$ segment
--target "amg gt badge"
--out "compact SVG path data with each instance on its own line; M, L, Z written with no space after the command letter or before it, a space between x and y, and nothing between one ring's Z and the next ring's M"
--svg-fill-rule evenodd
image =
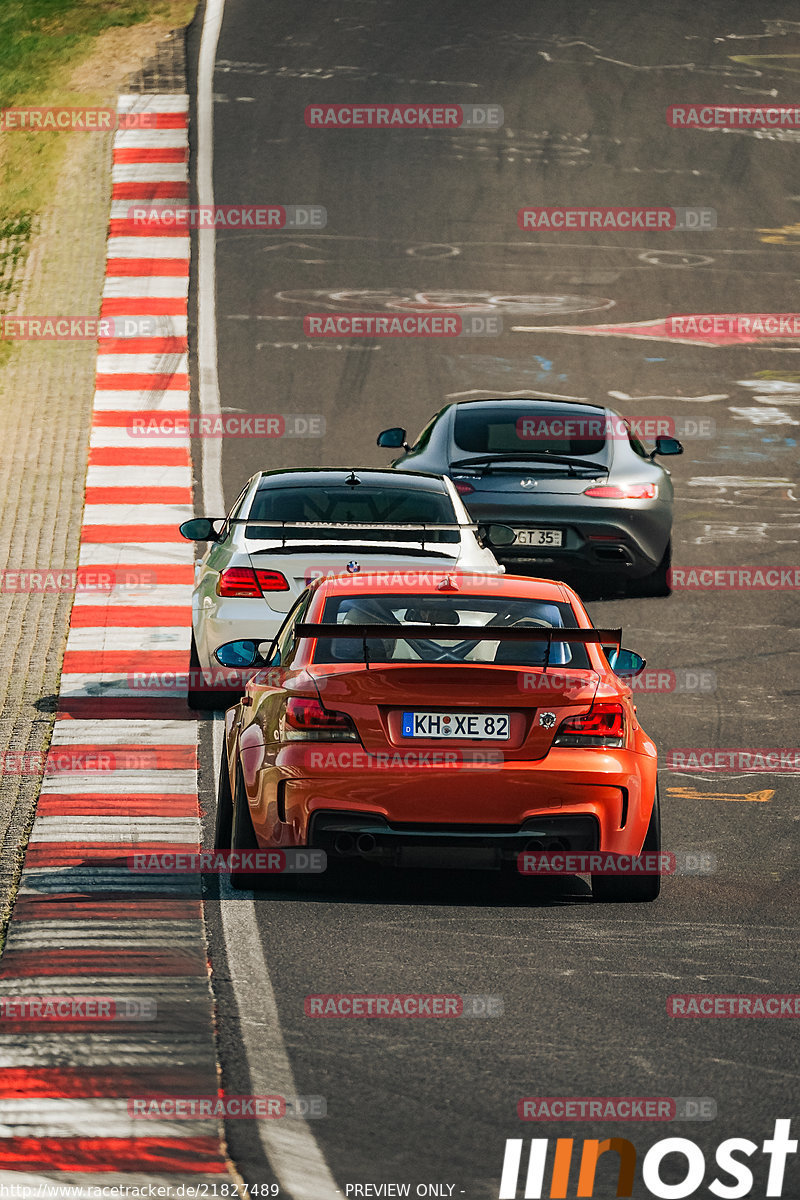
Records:
M546 711L539 714L538 720L540 725L548 729L553 728L556 721L556 715L552 712Z

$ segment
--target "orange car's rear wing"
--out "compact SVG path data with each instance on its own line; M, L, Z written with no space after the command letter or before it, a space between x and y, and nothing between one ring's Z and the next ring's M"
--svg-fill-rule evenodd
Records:
M547 628L537 627L530 628L433 624L360 624L302 623L295 625L296 638L351 638L395 640L417 638L456 641L464 640L513 641L533 641L577 643L599 643L605 645L621 645L622 628L612 629Z
M416 639L463 642L496 641L530 641L545 642L547 646L543 666L549 667L552 642L559 642L621 646L622 629L573 629L533 627L532 628L452 625L400 624L361 624L300 623L295 628L296 638L338 638L361 639L365 664L369 666L368 640L387 640Z

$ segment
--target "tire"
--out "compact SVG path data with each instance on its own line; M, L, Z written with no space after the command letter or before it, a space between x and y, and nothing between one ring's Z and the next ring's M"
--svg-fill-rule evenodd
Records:
M656 597L662 597L671 595L671 589L669 585L669 573L671 566L671 538L668 542L661 560L653 572L639 581L638 591L641 596Z
M188 688L187 695L187 706L196 711L210 711L227 709L236 703L238 695L232 691L214 690L207 688ZM190 651L190 676L199 676L203 670L199 657L194 636L192 632Z
M659 897L661 885L660 874L635 876L592 875L592 891L594 900L601 902L651 902ZM656 792L650 820L641 852L661 852L660 796L657 784Z
M230 846L231 850L255 850L259 848L251 820L243 776L240 767L237 767L235 786L232 803ZM252 873L231 870L229 878L232 888L236 890L276 890L287 891L293 889L297 884L299 876L277 873Z
M227 748L224 742L223 744L217 788L217 798L215 819L214 848L220 850L227 850L231 847L232 837L233 798L229 781Z
M257 842L250 817L244 781L241 768L237 766L235 781L235 789L232 799L230 840L229 844L232 851L258 849ZM259 876L244 872L230 870L230 881L232 888L237 890L252 889L258 886Z

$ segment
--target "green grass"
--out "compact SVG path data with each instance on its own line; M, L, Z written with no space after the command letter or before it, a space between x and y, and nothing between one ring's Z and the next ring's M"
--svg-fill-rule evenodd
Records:
M194 0L0 0L0 108L46 106L112 106L114 97L100 91L90 94L72 91L69 81L75 69L92 53L97 39L107 28L132 26L147 21L157 21L167 29L181 27L191 19L195 6ZM94 137L93 133L32 132L11 130L0 133L0 240L5 226L18 227L19 233L5 249L5 262L0 256L0 313L4 310L9 290L9 257L23 254L35 215L41 212L54 195L59 169L68 137Z
M42 103L42 95L52 95L69 67L75 65L91 46L92 40L111 26L126 27L150 20L182 23L190 18L193 5L180 6L167 0L155 0L149 4L144 0L4 0L0 12L0 106ZM187 11L180 15L179 7Z

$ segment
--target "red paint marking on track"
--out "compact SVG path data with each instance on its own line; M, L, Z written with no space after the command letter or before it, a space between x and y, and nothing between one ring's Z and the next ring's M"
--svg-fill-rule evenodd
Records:
M221 1149L216 1137L170 1138L4 1138L2 1143L3 1167L7 1169L23 1169L27 1172L57 1170L79 1172L105 1172L134 1171L138 1174L171 1172L180 1173L226 1173L228 1168L221 1156Z
M154 236L153 228L132 219L115 217L109 221L109 235L113 237ZM188 229L170 227L159 227L155 236L162 237L173 237L186 236Z
M184 128L188 128L188 112L156 112L148 109L147 124L140 127L144 130ZM128 128L137 128L134 124ZM120 123L124 125L124 117Z
M151 744L138 742L122 743L75 743L51 745L46 760L47 774L70 774L80 767L59 769L58 763L68 758L71 764L88 756L93 760L102 761L105 755L112 763L119 763L120 759L142 757L153 763L155 769L181 769L195 767L197 763L196 745ZM98 777L108 772L98 771ZM129 769L134 770L138 768L133 765Z
M211 1085L207 1074L183 1066L179 1072L154 1065L150 1068L10 1068L0 1069L0 1098L6 1099L23 1097L79 1099L88 1098L128 1098L134 1095L170 1096L175 1095L195 1096L217 1094L216 1078Z
M199 714L188 707L184 699L161 697L143 698L137 697L81 696L77 697L61 696L59 702L58 715L59 719L135 720L139 719L199 721Z
M151 876L161 881L167 878L167 872L133 871L133 857L144 856L145 862L155 855L161 862L165 856L186 856L201 853L198 844L191 842L176 842L163 840L140 841L136 831L120 830L113 835L110 830L108 840L74 842L66 840L49 842L30 841L27 852L26 866L35 867L70 865L96 866L105 870L114 863L130 873L135 880L144 880ZM176 872L189 878L191 872ZM0 961L0 968L5 960Z
M134 148L127 147L115 148L113 152L113 162L118 163L139 163L150 162L155 163L160 162L167 163L186 162L188 157L188 150L185 146L171 147Z
M80 534L82 543L103 544L112 544L173 543L186 544L178 530L177 525L145 525L132 521L131 524L112 525L98 524L84 524Z
M145 422L169 422L168 431L177 422L178 426L175 432L180 433L185 432L188 436L189 422L188 411L184 409L161 410L142 409L138 410L103 410L97 411L93 414L92 423L95 428L128 428L134 420ZM142 435L131 432L132 441L138 441ZM173 378L182 378L178 376Z
M12 942L4 954L0 979L56 976L90 978L94 976L176 976L207 978L207 959L202 949L161 949L137 948L135 943L127 942L116 950L100 950L90 947L14 951ZM107 1030L108 1022L103 1021L100 1025Z
M188 349L188 339L183 336L163 336L165 337L115 338L98 338L98 353L102 354L119 353L139 353L162 354L172 353L179 354L186 353Z
M188 390L188 375L184 373L112 373L96 375L96 390L145 390L150 391L173 390ZM106 422L96 420L97 416L103 417L108 414L100 413L95 415L94 426Z
M121 904L118 899L111 901L82 900L76 903L72 893L68 899L57 899L47 896L23 895L17 897L14 907L14 921L25 920L50 920L63 918L69 920L99 920L108 921L129 919L133 913L142 920L182 920L199 919L202 915L202 900L185 898L149 899L131 898L127 904ZM0 1089L4 1072L0 1068Z
M186 316L186 300L179 297L118 297L103 299L101 306L101 317L138 315L153 316L169 315L178 316Z
M89 652L77 651L67 651L64 656L62 669L63 673L130 672L150 673L175 672L188 675L188 659L186 651L156 651L150 650L126 651L102 650Z
M138 628L164 626L175 626L185 628L191 627L191 610L188 604L184 607L147 605L144 596L142 607L111 605L107 606L79 605L73 608L70 624L72 628L92 628L96 627L117 628ZM182 582L192 582L190 578Z
M106 447L92 448L89 453L89 466L174 466L191 465L189 450L182 447L163 447L155 446L146 448L136 447Z
M192 564L157 563L153 564L141 563L132 564L104 564L82 569L106 573L117 572L116 579L120 584L131 583L137 581L149 584L191 584L194 577ZM155 624L169 624L165 621L156 621ZM74 614L82 605L72 609ZM92 606L86 606L87 610ZM164 612L162 607L159 611Z
M183 486L101 487L86 487L85 498L86 504L110 504L127 503L132 505L161 503L166 504L192 504L192 488Z
M173 200L188 200L188 183L175 181L142 181L119 182L112 185L112 200L119 200L129 199L144 204L148 201L160 199Z
M148 258L111 258L107 260L106 269L106 277L120 277L125 276L140 277L145 276L150 277L159 276L182 277L189 275L189 262L187 258L172 258L150 257Z
M197 796L193 794L142 794L138 796L100 795L95 794L80 796L49 793L39 798L37 813L43 816L112 816L197 817Z

